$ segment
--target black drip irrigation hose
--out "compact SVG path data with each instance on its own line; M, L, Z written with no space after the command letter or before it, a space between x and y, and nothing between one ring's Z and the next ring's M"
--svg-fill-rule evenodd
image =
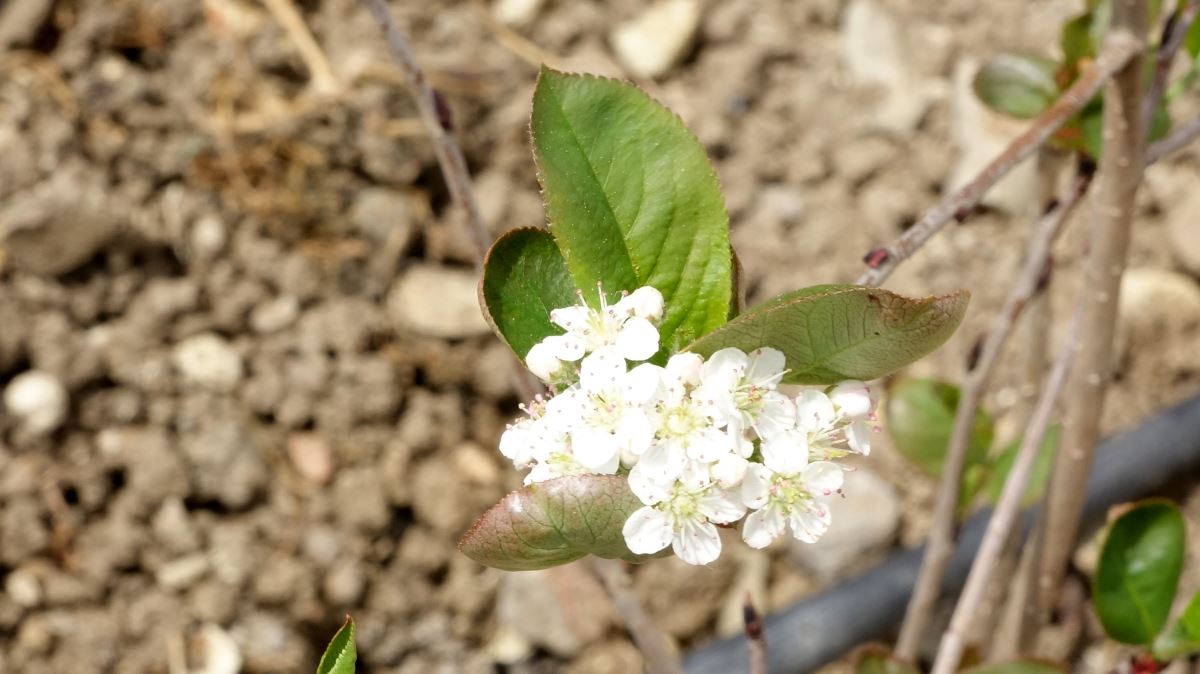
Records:
M805 599L764 621L770 674L799 674L811 672L838 658L861 643L887 638L901 621L920 566L924 546L897 553L862 574ZM1200 395L1176 406L1125 433L1106 440L1099 446L1084 508L1084 527L1102 522L1110 506L1153 495L1173 480L1188 475L1200 478ZM747 671L749 656L744 635L713 642L691 652L684 662L686 674L733 674ZM962 527L958 544L943 581L943 593L956 594L961 590L991 514L990 508L973 515ZM1026 516L1026 527L1033 520L1031 514Z

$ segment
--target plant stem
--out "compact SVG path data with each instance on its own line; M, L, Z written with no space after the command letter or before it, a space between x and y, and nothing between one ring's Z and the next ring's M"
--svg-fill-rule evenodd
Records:
M413 90L420 117L433 143L440 167L452 197L465 211L468 226L477 250L480 266L490 246L491 237L483 219L471 185L471 180L463 154L455 136L449 110L444 101L430 84L418 63L406 37L395 21L384 0L362 0L383 31L392 58L404 73Z
M1200 135L1200 117L1196 117L1182 124L1176 125L1166 137L1150 145L1146 151L1146 164L1152 164L1177 151L1188 145Z
M913 594L908 605L896 649L897 656L908 661L915 660L920 642L935 609L946 567L954 548L954 535L961 479L972 429L978 407L1002 350L1012 331L1016 320L1031 298L1041 290L1047 272L1052 244L1070 213L1086 191L1091 179L1091 172L1085 169L1077 173L1067 190L1037 223L1027 249L1023 267L1017 280L980 345L978 359L968 371L960 394L937 497L927 546Z
M958 669L965 646L965 638L980 607L980 603L996 565L1002 548L1012 531L1020 511L1020 505L1042 442L1050 423L1051 417L1076 354L1088 296L1084 290L1051 371L1048 376L1036 409L1025 434L995 510L990 519L979 550L974 559L961 597L941 642L931 674L952 674Z
M747 639L749 654L749 674L769 674L767 643L763 631L763 623L762 618L755 608L751 597L748 592L743 607L744 628Z
M443 100L429 83L418 63L406 37L394 20L384 0L363 0L384 34L391 56L403 72L413 90L421 121L433 142L440 169L453 198L464 210L468 227L476 249L476 264L481 271L491 243L491 236L483 218L473 191L471 178L461 149L454 134L450 113ZM542 386L518 359L514 364L514 380L519 394L525 401L532 400L542 390Z
M1121 278L1125 267L1137 191L1145 162L1144 134L1141 120L1143 53L1141 48L1106 87L1103 123L1103 154L1097 177L1094 224L1083 279L1084 297L1081 340L1077 363L1067 383L1063 427L1047 497L1038 564L1039 614L1044 621L1057 597L1056 588L1065 570L1076 538L1086 484L1091 468L1103 410L1105 390L1112 371L1112 344L1117 314ZM1117 0L1108 40L1134 41L1145 34L1146 0Z
M666 635L654 623L634 594L625 567L617 560L594 558L592 562L594 570L608 592L645 661L646 671L652 674L684 674L679 658Z
M868 268L856 282L861 285L877 286L887 279L899 264L910 257L930 238L938 232L951 220L963 221L987 191L1017 165L1044 145L1054 133L1085 106L1109 79L1141 51L1142 41L1136 36L1125 32L1110 36L1098 57L1055 102L1035 119L1032 125L991 162L970 182L940 202L893 242L868 253L864 258Z
M1200 9L1200 0L1189 0L1187 4L1175 10L1166 24L1161 42L1157 52L1153 78L1143 103L1142 122L1144 130L1151 128L1155 110L1162 103L1168 77L1176 55L1183 44L1186 36Z

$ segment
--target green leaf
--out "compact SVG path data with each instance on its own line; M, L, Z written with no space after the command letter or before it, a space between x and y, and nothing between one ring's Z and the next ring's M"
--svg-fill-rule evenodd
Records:
M1101 156L1103 144L1103 108L1098 98L1088 105L1080 114L1079 125L1083 143L1083 148L1093 159L1097 159Z
M920 670L908 663L896 657L886 647L875 645L871 645L861 648L856 655L854 669L855 674L920 674Z
M1200 57L1200 22L1193 21L1185 37L1183 46L1187 53L1195 60Z
M1059 94L1055 78L1058 64L1051 60L1030 55L1001 54L990 61L979 70L973 81L973 89L980 100L993 109L1017 118L1033 118L1052 104Z
M1064 666L1053 662L1031 659L1022 659L1013 661L981 665L963 670L961 674L1065 674L1068 669Z
M666 310L660 328L664 349L672 352L725 322L729 316L732 279L728 218L714 172L701 145L675 115L632 85L593 76L566 74L543 67L534 96L531 130L549 224L577 287L586 291L600 282L609 297L650 284L663 293ZM588 302L599 301L588 291Z
M630 490L625 477L610 475L580 475L562 477L531 485L510 493L478 519L459 542L459 549L470 558L484 565L510 571L542 569L571 562L590 554L636 562L667 554L648 556L632 554L626 547L622 531L626 518L643 505Z
M1157 660L1165 662L1177 658L1200 653L1200 593L1196 593L1191 600L1178 620L1155 640L1152 650L1154 656Z
M1071 66L1076 66L1081 59L1096 57L1096 51L1091 32L1092 18L1090 12L1079 15L1063 25L1060 37L1060 46L1063 53L1065 63Z
M550 310L577 304L576 289L552 236L544 230L533 228L519 228L505 233L492 246L485 260L483 276L479 288L480 300L485 316L497 334L523 359L530 349L545 337L564 332L549 321Z
M1026 490L1021 501L1022 506L1028 506L1040 499L1046 488L1053 465L1055 452L1057 447L1059 427L1055 425L1048 429L1039 448ZM1013 464L1019 451L1021 440L1018 439L1009 444L993 461L988 474L985 490L988 500L994 504L998 501Z
M1109 637L1129 644L1149 645L1163 627L1170 611L1183 563L1185 532L1184 520L1178 508L1168 501L1156 500L1140 503L1120 516L1111 526L1103 546L1094 584L1095 608Z
M354 674L357 655L354 638L355 630L355 625L352 618L347 614L345 623L337 632L329 643L317 667L317 674Z
M970 295L965 289L945 296L910 299L882 289L845 285L825 285L811 287L782 295L751 309L690 345L686 349L707 357L722 348L735 347L747 352L760 347L772 347L785 353L788 371L782 381L793 384L830 384L849 379L870 380L891 373L923 357L946 341L962 321Z
M925 472L935 477L941 476L961 390L952 384L930 379L903 379L891 386L886 397L886 428L896 447L905 458ZM966 467L978 466L984 463L993 440L993 421L983 409L977 409L968 445Z

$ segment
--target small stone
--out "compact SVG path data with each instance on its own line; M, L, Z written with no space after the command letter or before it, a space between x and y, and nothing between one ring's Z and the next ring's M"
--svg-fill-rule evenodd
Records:
M895 535L900 523L901 503L895 489L891 484L863 467L846 473L841 496L834 496L829 503L833 524L827 533L814 544L803 543L786 534L792 556L799 563L811 569L824 580L844 574L869 553L887 545Z
M543 571L516 572L505 574L500 582L496 609L499 626L511 629L531 643L564 658L575 656L584 646L597 640L604 635L613 619L613 609L604 591L594 576L578 565L569 565Z
M473 272L430 264L420 264L412 267L397 281L388 298L389 313L399 324L421 335L449 339L456 339L489 333L490 329L482 315L477 298L477 277Z
M390 239L397 255L402 254L407 248L412 235L415 216L408 196L396 191L384 188L369 188L359 192L350 210L350 220L359 233L368 241L375 245L382 245Z
M203 498L215 498L228 508L239 509L249 504L264 487L269 477L266 465L250 428L233 419L218 419L209 422L207 427L196 433L186 436L181 443L184 454L191 464L194 494Z
M15 376L5 389L3 397L4 405L8 412L21 421L22 425L29 431L36 434L49 433L61 426L66 417L68 406L68 394L64 385L53 375L47 372L32 370Z
M9 573L5 579L4 589L6 594L18 605L27 608L35 607L41 602L42 590L40 581L35 573L27 567L21 567Z
M611 41L619 60L634 76L652 78L664 75L681 62L693 43L700 21L701 9L697 0L661 0L642 11L637 17L616 27L611 34Z
M234 389L242 377L243 367L241 356L226 340L214 334L206 333L191 337L177 344L173 353L173 362L185 379L195 384L217 391L228 392Z
M323 590L326 597L330 602L337 605L348 606L356 604L364 592L366 581L361 568L356 562L349 561L335 564L325 577L323 585Z
M157 570L155 574L157 582L164 588L172 590L179 590L188 588L205 575L211 566L206 554L200 553L191 555L179 558L163 564Z
M333 476L334 468L331 452L327 441L318 433L301 432L291 434L287 441L287 450L289 458L296 469L304 478L317 485L327 484Z
M295 297L288 295L282 295L264 303L257 304L251 312L249 319L251 328L259 334L267 334L277 332L293 324L299 315L300 303Z
M227 241L226 225L218 216L211 214L201 217L193 225L190 238L191 250L197 258L204 260L216 257L223 249Z
M1148 344L1161 338L1164 334L1181 333L1200 324L1200 288L1194 280L1178 272L1149 268L1134 268L1126 271L1122 277L1115 353L1120 356L1131 346L1133 337L1144 336Z
M500 22L509 25L520 25L527 24L535 18L543 5L545 0L496 0L492 6L492 14Z
M161 506L155 514L151 524L155 538L169 550L179 553L191 552L197 549L200 544L199 537L189 518L186 508L180 498L172 497L164 500Z
M502 624L497 627L490 641L484 646L484 650L494 663L510 666L525 660L533 654L533 646L528 639L511 626Z
M453 457L454 463L460 475L469 481L481 485L494 485L500 480L499 470L493 457L490 453L484 451L478 444L468 443L459 447L455 452Z
M243 659L236 641L218 625L209 623L202 626L196 639L197 646L201 654L199 667L190 669L188 674L238 674L242 668Z

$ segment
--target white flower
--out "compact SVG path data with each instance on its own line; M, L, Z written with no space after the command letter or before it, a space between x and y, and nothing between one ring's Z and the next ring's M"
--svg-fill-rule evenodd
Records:
M605 348L589 355L582 362L579 385L551 399L558 402L569 425L574 458L586 467L599 469L611 465L624 455L639 456L650 446L654 436L654 429L643 405L655 396L660 386L662 368L645 363L627 371L625 359L613 348Z
M848 417L866 417L874 411L874 403L868 386L861 381L845 381L835 386L829 393L830 400L840 413Z
M659 350L659 333L652 321L661 316L663 299L660 292L652 287L646 286L625 297L615 305L608 305L602 290L600 294L600 309L594 309L583 303L570 307L555 309L550 312L551 321L565 330L567 334L544 339L554 356L564 361L577 361L586 354L611 347L624 358L634 361L647 360Z
M629 477L630 488L645 505L633 513L624 524L623 533L627 545L632 552L639 554L654 554L670 545L677 556L685 562L696 565L708 564L717 559L721 550L721 542L715 523L730 523L742 518L745 508L711 480L705 466L692 464L677 481L669 482L659 481L639 470L640 465L635 466Z
M803 432L787 432L763 444L763 464L751 463L742 484L742 497L746 506L755 510L747 516L743 526L743 538L750 547L763 548L770 544L790 525L794 536L803 542L812 543L825 533L830 524L830 514L825 500L841 487L843 476L841 467L827 461L808 462L807 441Z
M699 380L698 375L701 358L694 354L677 354L669 360L663 372L660 393L654 402L651 418L655 431L655 442L641 455L640 464L643 470L653 472L658 479L669 481L680 475L689 460L707 463L715 462L733 451L734 447L727 434L717 428L708 408L689 394Z
M824 459L841 458L852 452L864 455L869 455L871 436L874 428L870 420L873 403L867 407L867 416L847 416L841 408L836 407L830 396L820 391L810 389L800 392L795 401L797 413L796 426L807 433L810 450L816 457ZM842 396L842 400L855 410L862 410L861 400Z
M782 352L769 348L761 348L747 354L735 348L726 348L715 352L702 367L700 392L696 394L707 405L711 406L718 425L727 427L729 435L737 444L743 456L748 457L751 446L744 436L745 431L752 428L760 437L766 437L795 426L796 408L787 397L775 390L784 374L785 358Z

